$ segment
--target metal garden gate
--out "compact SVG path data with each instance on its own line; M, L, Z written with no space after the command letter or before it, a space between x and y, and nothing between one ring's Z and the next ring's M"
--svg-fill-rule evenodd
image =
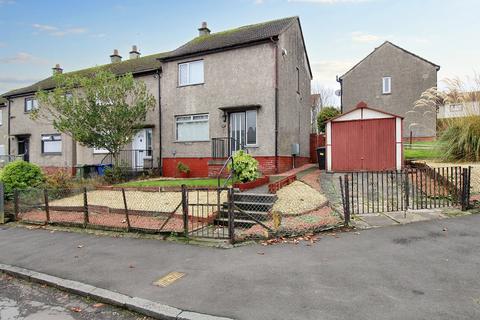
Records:
M340 177L340 183L342 195L342 202L346 218L352 214L378 213L411 210L461 206L463 211L468 208L470 196L470 187L471 167L467 168L458 166L435 168L428 167L416 168L408 168L397 171L375 171L347 173Z

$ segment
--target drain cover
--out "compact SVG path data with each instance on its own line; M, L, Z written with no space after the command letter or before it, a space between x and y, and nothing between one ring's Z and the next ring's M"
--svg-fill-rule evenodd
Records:
M174 271L176 272L171 272L157 280L153 284L160 287L166 287L173 283L181 278L187 274L184 273Z

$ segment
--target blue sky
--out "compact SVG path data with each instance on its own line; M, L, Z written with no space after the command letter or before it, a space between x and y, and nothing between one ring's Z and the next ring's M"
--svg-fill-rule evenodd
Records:
M248 24L295 15L300 16L309 56L314 73L315 84L336 88L335 75L343 73L385 40L389 40L441 66L439 78L472 75L477 69L480 45L478 40L480 1L469 0L174 0L108 0L56 1L0 0L0 93L30 84L51 74L51 67L59 62L66 72L109 62L109 56L114 48L119 49L122 56L127 57L132 44L137 44L142 54L150 54L173 49L197 35L197 29L202 21L207 21L212 32Z

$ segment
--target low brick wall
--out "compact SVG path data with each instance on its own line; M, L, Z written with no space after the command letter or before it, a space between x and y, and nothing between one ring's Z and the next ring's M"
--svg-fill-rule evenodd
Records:
M269 176L265 176L263 177L258 178L255 180L250 182L242 183L236 183L235 182L234 187L239 189L242 191L249 190L260 186L266 184L270 181Z
M295 181L296 181L296 175L291 175L269 184L268 189L269 187L269 192L273 194L275 193L282 188L290 184Z

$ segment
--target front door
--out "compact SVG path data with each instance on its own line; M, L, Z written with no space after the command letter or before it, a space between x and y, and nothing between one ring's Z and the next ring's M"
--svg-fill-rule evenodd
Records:
M29 138L27 137L20 137L18 141L18 155L23 155L23 160L28 162L29 160Z
M246 112L235 112L230 114L229 122L230 128L230 137L232 140L231 149L231 153L235 152L235 151L243 149L246 143L245 138L246 137L245 132Z
M132 169L144 169L144 160L147 158L151 158L152 154L152 129L148 128L147 129L143 129L138 132L135 136L132 142Z
M143 130L141 130L136 134L132 143L132 168L135 169L143 168L144 164L144 160L146 151L146 133L144 128Z

